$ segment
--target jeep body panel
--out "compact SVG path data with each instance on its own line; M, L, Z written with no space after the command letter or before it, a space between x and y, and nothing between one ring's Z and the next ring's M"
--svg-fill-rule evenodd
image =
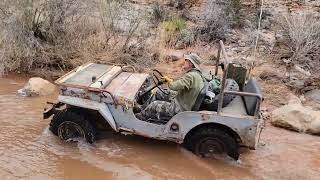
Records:
M104 102L124 105L132 107L134 104L135 98L137 93L149 75L142 73L126 72L125 69L118 66L115 66L100 64L89 63L89 64L81 66L77 68L55 81L55 83L59 86L61 95L68 96L78 97L86 99L90 99L95 101Z
M217 112L207 111L201 111L197 112L189 111L184 112L180 113L173 117L168 123L165 130L165 135L171 138L176 138L176 142L183 143L186 136L192 129L200 125L207 124L211 124L215 125L216 124L226 126L224 127L229 128L239 136L241 145L254 149L256 148L258 141L260 131L263 121L259 119L256 119L251 116L243 116L241 117L227 114L223 114L218 115ZM173 123L179 126L179 131L174 132L170 128Z
M183 143L186 136L193 128L203 124L217 124L225 126L229 128L239 136L241 145L255 149L258 141L258 136L260 132L262 121L249 116L245 116L239 117L231 115L225 114L224 113L219 115L215 112L205 111L201 111L197 112L189 111L182 112L176 115L165 125L161 125L139 120L135 116L131 108L121 105L116 106L111 103L99 102L76 97L64 96L59 96L58 98L59 102L74 106L98 111L115 131L119 132L124 132L161 140L166 140L175 142L180 144ZM180 128L174 131L170 128L174 124Z
M99 112L103 118L111 127L114 131L126 134L133 134L156 139L171 141L181 144L196 131L201 129L204 125L207 128L220 128L234 138L238 144L252 149L256 149L263 126L263 120L260 114L260 106L263 99L258 83L250 78L248 80L245 76L246 69L235 67L228 61L222 41L220 41L220 45L216 62L215 75L218 75L218 68L220 61L220 53L224 58L223 64L224 70L219 95L217 111L186 111L177 114L170 119L160 119L161 123L150 120L141 120L136 118L134 111L135 103L145 104L140 101L142 96L156 86L150 88L149 79L150 75L133 71L128 71L128 66L122 67L109 65L89 63L75 69L55 81L60 91L57 104L51 102L51 108L46 110L43 115L45 119L60 111L59 107L66 105L65 108L74 107L78 107ZM235 79L236 78L242 83L240 91L229 91L225 89L227 78ZM232 99L227 106L223 107L224 95L234 95L238 97ZM240 68L242 76L237 77L232 77L236 75Z
M95 110L99 112L102 116L115 131L118 131L117 125L106 103L101 103L94 101L91 100L74 97L66 96L61 96L61 94L58 98L59 102L62 103L77 107L85 108L86 109Z

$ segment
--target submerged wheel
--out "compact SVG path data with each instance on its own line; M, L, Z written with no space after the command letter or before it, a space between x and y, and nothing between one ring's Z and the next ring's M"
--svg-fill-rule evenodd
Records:
M239 159L239 145L236 140L235 138L234 138L230 135L222 130L213 128L202 128L197 131L188 139L186 144L185 144L187 148L197 155L201 157L208 158L225 153L234 159L237 160Z
M69 109L62 111L54 115L49 126L50 131L61 139L67 141L76 138L82 138L86 140L87 142L92 143L95 141L96 137L96 129L92 123L88 119L86 114L81 114L81 112L75 110Z

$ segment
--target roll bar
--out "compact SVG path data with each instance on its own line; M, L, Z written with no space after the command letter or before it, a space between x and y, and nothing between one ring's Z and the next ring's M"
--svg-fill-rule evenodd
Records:
M220 40L219 43L218 53L217 55L215 71L215 75L219 74L218 73L218 67L220 63L221 56L222 54L223 60L224 68L222 81L221 86L220 94L218 104L218 108L217 113L220 115L222 111L223 101L224 98L223 98L225 94L231 94L241 96L248 96L257 97L258 100L257 101L254 117L257 117L259 113L259 109L262 99L261 95L256 93L243 92L233 91L226 91L225 88L226 84L226 80L228 76L228 67L231 62L228 57L225 50L225 47L222 40Z

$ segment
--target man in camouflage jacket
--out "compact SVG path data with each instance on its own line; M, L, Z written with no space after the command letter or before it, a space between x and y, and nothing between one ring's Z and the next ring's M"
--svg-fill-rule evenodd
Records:
M168 96L165 96L157 94L156 96L156 100L151 103L142 111L136 117L146 120L150 118L155 119L160 119L164 117L168 118L172 117L178 113L184 111L190 111L195 103L196 100L204 85L204 80L201 74L200 67L200 57L193 53L184 56L185 60L183 67L186 73L178 79L174 81L167 77L163 78L164 82L168 83L168 87L170 88ZM174 97L175 98L169 98L167 97Z

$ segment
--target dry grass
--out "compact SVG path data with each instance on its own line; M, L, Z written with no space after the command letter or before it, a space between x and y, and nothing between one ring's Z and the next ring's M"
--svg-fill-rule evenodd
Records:
M260 82L262 87L264 99L264 105L271 108L272 109L287 104L289 96L291 92L289 88L284 85L283 83L277 82L270 80L272 81L262 81Z
M319 70L318 66L320 65L320 16L316 14L303 13L303 14L284 15L280 22L283 37L279 43L283 46L281 50L282 54L292 62L295 64L300 64L306 69L310 71L314 70L315 71Z
M112 57L113 62L128 64L138 66L151 64L147 61L153 61L152 56L148 49L144 47L146 36L144 27L145 15L144 11L136 8L125 0L73 0L69 1L59 0L36 0L32 1L26 0L5 0L0 3L0 69L0 73L13 71L26 72L30 72L36 69L65 71L85 62L90 61L96 61L97 54L107 54ZM99 59L98 61L103 62L108 61L110 59Z
M200 18L201 22L202 20L202 25L199 27L198 34L201 40L210 42L215 40L218 39L225 39L227 33L230 28L239 24L240 22L240 13L241 5L239 0L212 0L207 2L205 9Z

